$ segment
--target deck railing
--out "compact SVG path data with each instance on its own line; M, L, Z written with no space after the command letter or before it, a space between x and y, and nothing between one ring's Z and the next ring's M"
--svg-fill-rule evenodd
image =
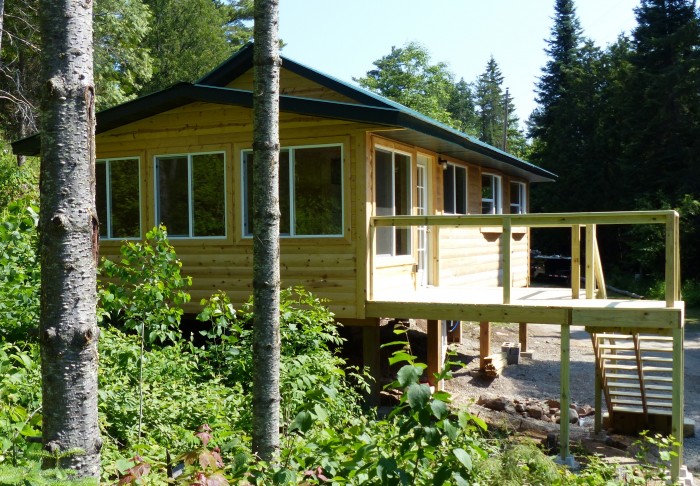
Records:
M586 265L585 269L586 283L586 298L590 299L595 297L596 281L604 293L605 286L596 237L596 229L598 225L645 225L650 224L665 225L665 295L666 307L672 308L680 298L679 216L678 212L671 210L657 211L610 212L590 213L554 213L499 215L446 215L424 216L376 216L371 218L369 240L370 250L369 301L374 298L374 275L376 268L376 230L380 227L393 227L408 228L425 226L430 227L502 227L501 248L503 263L503 304L510 304L512 280L511 257L513 227L540 228L570 228L572 233L572 250L571 267L572 298L579 298L580 284L581 229L585 230Z

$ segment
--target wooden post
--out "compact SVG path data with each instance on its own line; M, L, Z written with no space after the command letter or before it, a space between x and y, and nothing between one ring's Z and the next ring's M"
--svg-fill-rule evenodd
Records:
M462 342L462 321L447 321L453 323L453 329L448 329L447 339L448 343L452 343L461 344Z
M594 401L595 412L594 419L594 433L599 434L602 429L602 379L597 369L595 372L594 384L595 388L594 392L595 396Z
M376 227L373 220L370 221L369 236L369 256L368 295L368 300L374 300L374 280L375 266L374 257L376 250Z
M491 329L490 322L480 322L480 369L483 371L485 368L485 358L491 354Z
M511 260L511 250L512 230L511 217L504 217L503 222L503 232L501 236L503 263L502 277L503 293L503 304L510 304L511 298L512 275Z
M377 320L375 325L362 327L363 349L363 365L369 369L370 376L374 379L370 381L370 391L367 400L367 404L371 406L378 406L379 402L381 387L381 373L380 350L381 346L379 321Z
M572 225L571 273L571 277L572 299L578 299L580 295L581 260L580 262L581 252L581 240L580 225Z
M519 340L521 347L521 352L528 352L528 338L527 331L528 327L527 323L521 322L519 325Z
M437 381L434 376L435 373L439 373L443 367L442 325L442 321L436 320L427 320L428 335L427 364L428 380L430 385L435 386L435 391L440 391L444 389L444 384L443 380Z
M569 421L570 415L569 411L570 399L570 384L569 380L570 372L570 324L562 324L561 329L561 354L560 358L561 362L560 391L560 434L561 460L565 465L569 460L569 433L570 425Z
M683 327L673 328L673 360L672 383L672 420L671 433L679 445L672 448L677 455L672 458L671 467L671 478L673 483L678 481L683 458L684 422L684 354L683 350L684 332Z
M667 216L666 229L666 240L665 244L666 248L665 276L666 292L666 307L674 307L675 301L679 300L679 283L680 279L679 272L679 265L678 226L678 219L677 214L671 214Z
M595 245L594 241L596 237L596 225L590 224L586 226L586 263L585 267L586 279L586 299L593 299L595 295L595 274L594 269L595 261Z

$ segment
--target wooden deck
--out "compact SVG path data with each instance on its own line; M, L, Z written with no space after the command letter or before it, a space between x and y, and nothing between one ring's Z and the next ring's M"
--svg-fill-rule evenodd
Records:
M368 317L402 316L427 319L502 322L519 322L592 326L599 327L615 327L666 330L683 327L683 302L678 300L673 307L667 307L666 301L625 299L585 299L585 291L580 291L580 298L573 300L571 288L529 287L511 289L511 300L509 304L503 304L503 288L474 288L424 287L412 292L394 292L390 289L376 290L372 299L366 301L366 312Z

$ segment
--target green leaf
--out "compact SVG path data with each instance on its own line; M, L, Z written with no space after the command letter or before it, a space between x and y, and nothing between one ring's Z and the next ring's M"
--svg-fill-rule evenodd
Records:
M408 387L407 394L409 406L413 409L420 409L424 408L427 404L430 398L430 389L427 385L421 384L413 384Z
M279 485L293 484L297 484L296 478L296 474L292 471L288 469L285 469L278 471L274 474L273 479L274 484Z
M290 432L294 431L298 431L303 434L309 430L313 424L313 418L311 414L306 411L302 411L297 414L290 426L289 429Z
M443 402L439 400L433 400L430 404L430 406L434 416L439 420L443 419L448 413L447 405Z
M460 448L453 449L453 453L459 461L467 470L471 471L473 466L471 457L465 450Z
M406 365L401 368L397 374L397 379L401 387L406 387L410 385L418 383L420 377L422 373L422 369L418 367L411 365Z
M443 429L450 440L456 440L458 436L459 432L459 429L455 426L452 423L449 419L445 419L443 422Z
M453 478L455 481L455 485L458 486L470 486L470 483L461 476L458 472L454 472L453 474Z

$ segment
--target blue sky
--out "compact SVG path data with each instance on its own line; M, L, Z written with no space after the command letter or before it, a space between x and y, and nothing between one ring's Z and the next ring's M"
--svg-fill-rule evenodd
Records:
M283 55L350 83L353 77L360 77L373 67L372 62L389 53L392 46L401 46L410 41L417 41L428 49L434 62L444 61L457 78L473 81L483 71L490 56L494 56L504 75L504 86L509 88L521 120L526 119L535 107L534 85L547 59L544 49L552 26L554 0L280 0L280 36L287 43ZM575 5L585 35L593 39L597 45L603 47L614 41L621 32L629 33L636 23L633 12L640 0L578 0Z

